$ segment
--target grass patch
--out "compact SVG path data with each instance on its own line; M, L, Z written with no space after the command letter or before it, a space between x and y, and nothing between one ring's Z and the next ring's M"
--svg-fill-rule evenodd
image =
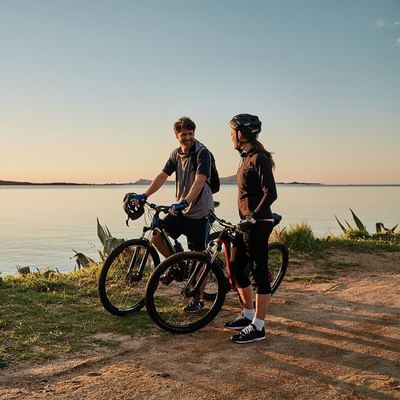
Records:
M317 256L327 250L338 248L339 249L364 252L391 251L391 252L400 251L400 234L386 235L378 234L366 237L362 236L347 236L339 237L331 236L324 238L316 238L313 233L311 227L307 224L303 223L293 225L280 231L275 239L282 242L287 245L291 252L291 257L299 253Z
M396 252L400 251L400 238L397 236L388 237L390 236L382 236L378 237L371 237L367 239L353 239L335 238L330 238L330 240L323 242L323 247L327 249L332 248L337 248L345 250L365 252L388 251L392 252Z
M323 273L304 274L298 275L292 274L288 274L285 278L286 281L290 282L307 281L305 282L322 281L326 281L333 280L335 276L336 275L334 271L327 271Z
M357 262L345 261L341 261L327 260L322 263L322 267L328 269L344 269L358 266L361 265Z
M99 345L100 341L93 336L99 333L106 333L111 332L124 335L147 334L152 331L153 326L145 310L122 318L110 315L105 311L100 303L97 292L97 279L98 267L92 267L81 272L56 275L45 277L41 274L36 273L23 276L5 276L0 283L0 368L23 361L40 361L44 359L93 347Z

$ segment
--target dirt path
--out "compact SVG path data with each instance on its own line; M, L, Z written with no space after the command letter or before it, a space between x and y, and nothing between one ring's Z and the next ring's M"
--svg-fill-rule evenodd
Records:
M116 337L122 344L115 349L102 349L95 353L81 355L40 366L26 366L22 369L0 371L0 399L229 399L400 399L400 253L373 255L343 253L330 256L335 263L345 266L333 281L285 283L274 298L268 322L268 336L266 341L247 345L237 345L230 342L230 332L222 328L223 321L238 310L235 297L230 296L218 318L209 326L195 334L180 336L168 334L140 339L132 337ZM311 270L321 267L303 259L300 266L293 265L291 270Z

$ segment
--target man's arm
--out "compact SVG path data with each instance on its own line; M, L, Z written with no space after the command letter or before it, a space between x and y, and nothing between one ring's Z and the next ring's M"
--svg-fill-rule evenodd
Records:
M188 193L185 198L180 200L185 200L189 203L193 202L199 195L203 188L206 183L207 177L206 175L200 174L195 174L195 179Z
M168 176L163 170L160 174L155 177L148 188L144 194L147 198L161 188L166 181L168 177Z

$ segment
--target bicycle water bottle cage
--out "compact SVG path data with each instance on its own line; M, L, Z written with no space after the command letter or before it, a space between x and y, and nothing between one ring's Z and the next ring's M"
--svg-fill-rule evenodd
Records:
M176 240L175 239L174 245L174 249L176 253L181 252L184 250L180 242Z

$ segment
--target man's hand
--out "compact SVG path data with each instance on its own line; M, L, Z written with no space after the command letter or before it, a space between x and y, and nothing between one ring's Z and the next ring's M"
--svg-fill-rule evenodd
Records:
M172 204L169 209L169 214L176 216L177 216L179 212L181 212L186 208L187 208L189 204L188 203L186 200L182 200L181 202L175 203Z
M240 231L248 231L256 222L256 220L251 216L246 216L245 218L241 220L237 226Z

